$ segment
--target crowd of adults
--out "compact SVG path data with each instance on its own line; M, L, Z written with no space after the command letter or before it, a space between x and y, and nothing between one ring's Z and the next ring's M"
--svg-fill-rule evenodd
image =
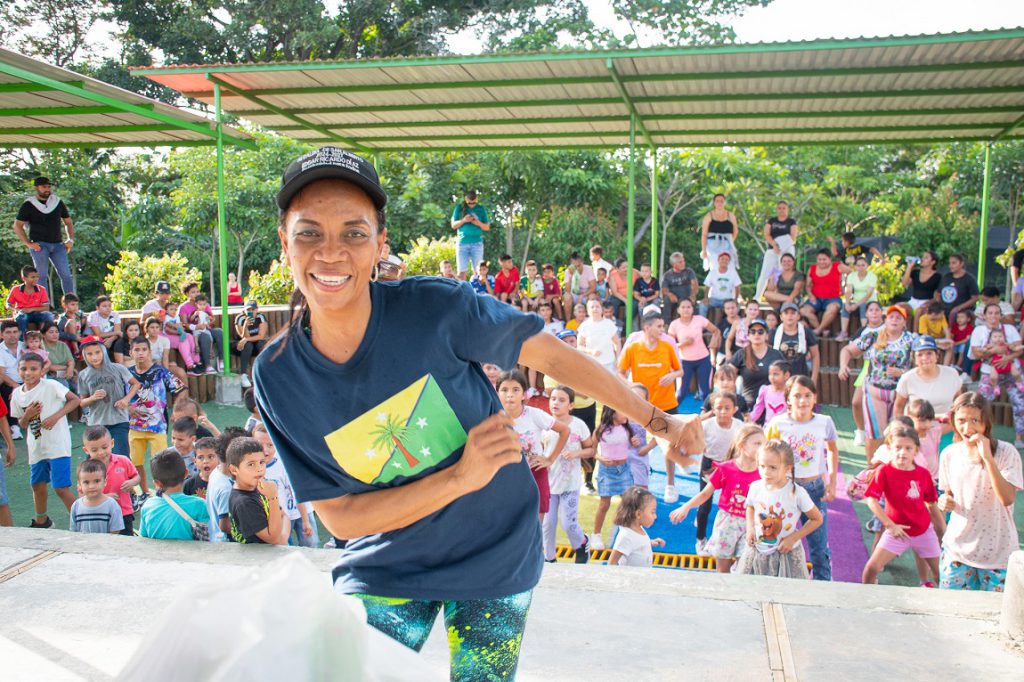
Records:
M440 274L467 280L480 293L544 315L547 330L576 329L590 317L586 302L597 301L602 317L616 321L621 341L653 315L664 321L664 334L677 349L682 366L679 398L696 382L697 397L703 399L710 393L715 369L741 350L751 361L738 363L741 394L752 401L766 381L767 367L778 355L790 364L793 374L806 375L816 382L821 371L820 339L831 336L844 343L837 371L843 379L855 373L854 415L857 426L856 441L872 453L895 409L906 407L897 385L940 393L939 405L947 406L966 383L976 381L989 398L1004 397L1011 403L1019 445L1024 445L1024 382L1014 381L1021 356L1021 311L1024 300L1024 249L1014 255L1012 277L1015 284L1009 301L994 287L980 288L961 254L948 255L945 273L935 251L906 255L902 282L906 291L887 306L880 303L878 278L869 266L881 253L849 231L816 251L807 269L798 268L799 225L786 201L778 201L775 214L762 225L766 247L752 293L742 296L738 258L739 225L723 194L713 196L711 209L702 216L699 260L704 275L698 275L681 252L672 253L659 281L646 263L630 273L625 256L609 261L601 244L590 247L588 264L579 252L572 252L559 280L560 264L526 261L520 268L508 254L500 256L495 271L484 257L482 234L490 229L489 214L471 191L452 213L451 226L458 234L457 268L443 262ZM1001 331L1007 347L997 348L988 339L994 330ZM632 306L634 330L624 330L625 306ZM767 334L750 334L750 325L762 319ZM928 348L913 349L921 336L929 337ZM862 367L851 373L851 361L863 359Z

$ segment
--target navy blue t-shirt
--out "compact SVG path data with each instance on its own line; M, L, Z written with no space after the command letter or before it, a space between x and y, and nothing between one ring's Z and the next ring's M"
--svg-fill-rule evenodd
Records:
M403 485L455 464L461 456L466 432L502 407L480 364L489 362L504 368L515 367L523 342L541 331L542 319L478 294L467 284L434 277L371 283L372 311L365 335L354 355L342 365L323 357L299 328L269 344L253 368L257 399L267 429L283 460L299 501L315 501ZM493 599L529 590L539 581L542 565L537 487L526 460L502 468L485 488L467 495L406 528L350 540L333 572L336 585L341 592L426 600Z

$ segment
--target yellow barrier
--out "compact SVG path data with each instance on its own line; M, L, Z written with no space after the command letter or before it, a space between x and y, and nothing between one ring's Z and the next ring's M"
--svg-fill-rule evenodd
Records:
M712 571L716 570L716 561L714 557L703 557L693 554L672 554L654 552L653 557L653 566L657 567L690 570ZM556 560L575 560L575 550L568 546L562 545L556 545ZM590 561L607 562L611 554L611 549L590 550ZM812 567L808 561L807 566L809 572Z

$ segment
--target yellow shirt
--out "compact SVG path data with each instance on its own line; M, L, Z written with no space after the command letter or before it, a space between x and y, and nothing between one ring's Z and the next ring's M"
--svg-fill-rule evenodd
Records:
M918 327L918 333L931 336L934 338L945 338L947 334L948 323L944 315L937 320L933 320L930 315L924 314L919 318Z

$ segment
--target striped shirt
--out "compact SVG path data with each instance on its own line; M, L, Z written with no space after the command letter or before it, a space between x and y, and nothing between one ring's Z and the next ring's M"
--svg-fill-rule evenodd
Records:
M71 509L69 530L88 533L114 533L125 529L121 510L118 502L109 497L105 496L103 501L98 506L89 506L85 498L79 498L73 504Z

